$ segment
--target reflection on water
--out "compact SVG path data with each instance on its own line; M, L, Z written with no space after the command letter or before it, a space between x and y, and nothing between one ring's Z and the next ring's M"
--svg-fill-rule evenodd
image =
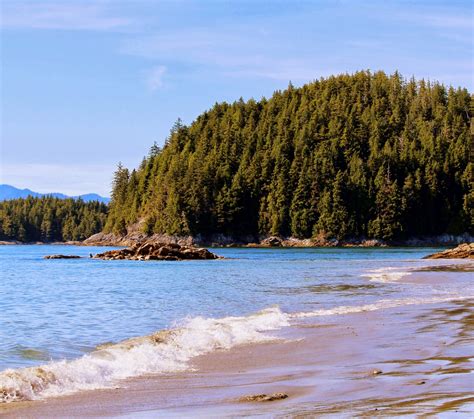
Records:
M387 314L378 311L379 318L369 326L374 332L367 346L364 345L362 351L366 358L355 352L353 364L345 360L344 367L345 379L340 381L341 390L334 385L335 391L329 385L319 389L314 398L317 401L300 404L295 408L290 408L280 416L301 418L330 415L332 417L393 417L397 416L418 417L472 417L474 410L474 326L473 322L474 310L474 301L466 299L432 306L426 305L398 313L392 311ZM376 375L367 372L372 364L380 372ZM333 380L340 378L341 371L330 368L334 371ZM354 336L354 348L357 348L357 340ZM384 331L390 331L389 336ZM390 325L385 329L384 324ZM356 321L355 326L360 328Z
M420 267L414 270L416 272L460 272L458 273L467 272L474 272L474 264L469 261L462 263L452 264L446 265L434 266Z
M328 284L322 284L318 285L315 285L299 287L277 287L267 292L272 292L284 294L294 294L317 293L341 293L345 294L349 296L353 294L357 294L362 291L375 289L379 287L378 285L370 284L361 284L357 285L345 284L338 284L334 285Z

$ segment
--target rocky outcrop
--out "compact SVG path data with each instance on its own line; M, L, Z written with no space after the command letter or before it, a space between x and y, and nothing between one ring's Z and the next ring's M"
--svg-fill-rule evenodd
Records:
M222 234L216 234L205 237L199 234L195 236L176 236L164 234L159 234L147 235L139 231L132 230L123 235L116 235L112 233L98 233L83 241L82 244L88 246L132 246L138 243L149 242L171 244L178 244L182 246L190 246L233 247L243 246L255 240L255 237L245 236L238 239L233 237Z
M465 243L458 246L452 249L450 249L437 253L426 256L424 259L466 259L466 258L470 259L474 259L474 243L472 242L470 243Z
M260 243L262 246L275 247L281 247L283 242L284 241L280 238L275 236L271 236L261 241Z
M57 254L55 255L50 255L44 256L44 259L78 259L82 257L75 255L67 255Z
M388 245L385 242L378 240L357 239L340 241L335 239L316 238L310 239L300 239L292 237L284 238L274 236L262 239L259 243L250 243L245 246L250 247L384 247Z
M217 259L220 257L204 248L199 248L191 246L182 245L175 243L159 243L146 241L145 243L139 243L125 249L112 250L92 256L96 259L111 260L161 260L168 261L209 259Z
M187 246L191 246L195 244L195 239L190 236L185 236L181 237L177 236L171 236L162 234L146 235L145 233L134 231L122 236L111 233L97 233L82 242L83 245L92 246L133 246L138 243L149 242L153 242L163 244L177 244Z
M293 237L264 236L260 237L250 236L241 236L237 237L221 234L216 234L205 236L199 234L194 236L175 236L163 234L147 235L139 230L139 226L132 226L125 235L117 235L110 233L98 233L85 240L82 244L88 246L132 246L138 243L149 242L164 244L178 244L182 246L215 247L385 247L389 245L394 246L453 246L465 242L472 242L474 238L466 234L458 236L448 235L420 238L413 238L402 241L388 243L378 239L356 238L350 238L342 240L333 239L322 236L304 239Z

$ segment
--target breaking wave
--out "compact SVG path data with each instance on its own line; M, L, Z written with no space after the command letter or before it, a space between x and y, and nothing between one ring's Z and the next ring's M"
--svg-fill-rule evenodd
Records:
M0 402L7 402L39 399L74 393L78 391L111 387L123 379L153 373L168 373L188 370L190 359L220 349L229 349L238 345L270 341L276 338L267 332L289 326L292 320L312 317L355 313L416 304L426 304L461 299L458 295L448 297L388 300L382 300L372 304L357 306L344 306L307 312L286 314L277 307L268 308L252 315L239 317L227 317L218 319L198 317L184 321L181 327L141 337L132 338L116 344L108 344L100 346L94 351L74 360L55 361L41 366L17 369L8 369L0 373Z
M17 369L8 369L0 373L0 402L7 402L25 400L32 400L48 397L68 394L83 390L106 388L112 385L118 380L150 373L162 373L182 371L188 369L188 362L194 357L219 349L228 349L236 345L261 342L275 339L263 333L288 325L288 316L275 307L266 309L246 317L229 317L218 319L198 317L185 321L182 327L172 330L159 332L151 335L129 339L120 343L100 346L97 350L74 360L55 361L42 366Z
M407 271L400 270L399 268L391 267L387 267L381 268L371 270L366 273L360 276L371 278L369 280L373 282L389 283L398 281L404 277L411 275L411 272Z

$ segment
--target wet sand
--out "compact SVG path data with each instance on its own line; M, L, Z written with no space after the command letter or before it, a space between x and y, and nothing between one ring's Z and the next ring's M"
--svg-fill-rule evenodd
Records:
M474 411L474 300L455 301L417 306L413 305L369 312L311 318L279 332L279 341L263 344L243 346L226 351L219 351L196 358L192 364L194 371L170 375L147 376L120 383L120 388L86 392L42 401L14 403L0 406L0 416L25 418L52 417L221 417L253 415L304 417L316 415L333 415L337 417L357 416L366 417L396 415L429 415L449 412L469 416ZM240 397L254 394L269 393L284 392L289 398L271 402L241 402Z

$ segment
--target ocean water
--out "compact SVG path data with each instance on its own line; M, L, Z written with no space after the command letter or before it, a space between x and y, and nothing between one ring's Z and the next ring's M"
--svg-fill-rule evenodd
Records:
M148 373L162 373L185 370L193 357L218 349L227 348L240 344L274 339L273 333L303 318L340 315L355 312L474 297L473 271L455 272L440 267L454 262L420 259L440 249L431 248L269 249L219 248L212 251L226 258L220 260L171 262L105 261L86 258L89 254L101 252L106 248L64 246L32 245L28 246L0 246L0 402L42 398L83 390L117 385L121 379ZM438 275L452 278L427 284L409 280L419 269L435 268ZM82 255L84 259L60 260L44 260L43 256L56 253Z

